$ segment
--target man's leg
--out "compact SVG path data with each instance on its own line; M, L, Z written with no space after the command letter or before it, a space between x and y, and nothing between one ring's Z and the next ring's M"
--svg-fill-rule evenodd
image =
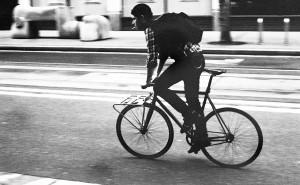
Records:
M187 67L179 63L174 63L168 67L159 78L155 80L154 91L166 101L177 111L183 114L183 115L188 114L188 107L184 101L176 95L177 94L173 92L168 88L171 86L177 83L182 80L183 80L184 76L188 74L183 70Z
M192 68L189 72L189 75L186 76L184 80L184 85L185 95L187 102L188 105L191 110L191 111L195 111L198 113L202 112L201 110L201 106L199 100L198 91L199 93L199 81L200 79L201 71L193 69Z
M198 96L200 76L202 72L202 70L197 69L193 67L191 67L189 73L189 75L185 77L184 82L185 92L187 102L189 107L192 111L193 115L193 119L195 120L196 131L195 132L195 138L193 138L193 142L194 144L188 152L193 153L191 152L197 153L201 148L209 145L209 142L207 136L207 131L205 123L204 114L201 107Z

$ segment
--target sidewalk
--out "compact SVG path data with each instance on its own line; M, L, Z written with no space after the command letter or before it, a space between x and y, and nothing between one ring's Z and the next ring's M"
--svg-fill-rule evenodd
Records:
M54 31L48 31L44 30L40 32L41 38L35 39L11 39L9 31L0 31L0 50L22 50L65 51L76 51L99 52L103 51L112 52L146 52L145 40L143 32L133 31L111 31L111 39L87 42L83 42L78 39L57 39L58 32ZM242 42L245 44L235 45L225 45L211 44L211 42L219 41L220 37L220 33L211 31L212 32L204 32L203 36L202 45L205 54L245 54L256 55L260 54L269 55L289 55L300 56L300 32L289 32L289 43L284 45L284 32L263 32L263 43L258 45L258 32L238 32L232 31L231 34L233 41Z

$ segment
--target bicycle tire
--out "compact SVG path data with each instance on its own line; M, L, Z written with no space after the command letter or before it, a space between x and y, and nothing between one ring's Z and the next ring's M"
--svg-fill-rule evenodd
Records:
M253 162L259 155L262 149L263 143L263 135L261 130L258 124L254 118L247 113L239 109L228 107L224 108L221 108L211 112L206 116L206 124L208 132L208 135L211 140L212 146L207 147L202 149L202 151L207 158L214 163L220 166L230 168L238 168L243 167ZM232 133L234 137L230 143L228 138L223 141L217 141L216 137L224 137L224 133L221 128L220 124L216 116L216 112L220 115L229 129ZM241 148L241 153L238 153ZM221 152L223 149L224 153ZM215 139L214 141L213 136Z
M146 133L143 134L139 128L140 124L145 120L146 114L149 110L151 104L145 104L143 105L128 105L123 109L118 117L116 125L116 130L118 138L121 144L128 152L137 157L142 158L152 159L160 157L168 151L172 144L174 136L174 132L173 127L170 120L163 110L157 107L154 108L152 116ZM135 136L131 139L137 139L138 141L133 145L131 144L130 137L128 134L133 134ZM154 126L162 128L154 132L155 127ZM147 139L153 139L154 143L148 142ZM160 146L154 149L154 144L159 144ZM143 144L139 146L139 142L143 142ZM130 129L135 130L131 133L130 133ZM153 146L149 147L151 143ZM149 151L153 149L155 151ZM134 124L135 126L131 125Z

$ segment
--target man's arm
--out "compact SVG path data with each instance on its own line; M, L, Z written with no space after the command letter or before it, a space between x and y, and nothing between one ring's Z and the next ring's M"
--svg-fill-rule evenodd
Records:
M152 80L153 75L155 70L155 68L147 68L147 73L146 84L150 84Z
M153 74L154 74L154 71L157 65L158 54L157 47L155 43L154 33L152 29L151 28L147 28L145 31L147 46L148 55L147 58L147 74L146 85L150 83L151 83Z

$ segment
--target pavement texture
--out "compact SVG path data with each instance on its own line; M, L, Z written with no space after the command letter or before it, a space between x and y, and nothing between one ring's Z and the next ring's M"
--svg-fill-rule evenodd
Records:
M10 31L0 31L0 50L12 50L59 51L106 52L146 52L145 35L140 31L111 31L111 39L85 42L75 39L59 39L57 31L42 30L40 33L40 38L34 39L12 39L11 36ZM220 40L220 32L208 31L203 33L202 47L205 54L233 54L238 55L238 54L261 55L285 55L300 56L300 32L291 32L287 33L283 32L263 32L262 37L262 43L259 43L259 32L240 32L232 31L231 34L234 43L229 45L224 45L216 43Z
M123 31L115 31L111 32L111 39L102 40L90 42L83 42L78 39L61 39L57 38L57 32L53 31L41 31L41 38L35 39L11 39L9 31L0 31L0 50L7 50L11 51L15 50L36 51L71 51L94 52L146 52L145 40L143 32ZM232 32L232 37L236 44L228 45L223 45L212 43L219 40L220 37L218 32L204 32L202 44L203 50L205 54L233 54L237 55L241 54L258 55L279 55L300 56L300 32L293 32L289 33L289 44L284 43L284 32L264 32L263 37L263 43L259 44L258 39L259 36L257 32ZM73 181L69 181L18 174L12 173L0 172L0 185L47 185L54 184L61 185L65 184L72 185L82 185L87 183ZM270 161L264 160L264 158L270 158L271 153L281 153L277 149L283 150L279 144L279 147L272 148L267 156L266 154L260 161L265 161L270 164ZM297 181L295 176L288 171L289 175L283 176L285 181ZM178 170L181 163L174 164L172 161L172 165L168 165ZM270 124L273 126L273 121L270 121L263 125L265 130L270 129L265 125ZM265 173L260 173L259 181L263 181L265 177ZM231 178L231 172L228 172L224 175ZM281 130L283 136L287 131L281 129ZM249 85L246 81L240 83L249 86ZM157 164L152 164L152 165L155 170ZM274 160L271 164L275 164L275 168L277 164ZM281 156L286 160L286 154ZM267 141L272 140L271 135ZM285 168L290 170L289 166L285 166ZM285 142L281 145L288 146ZM291 164L296 165L296 163L287 163L285 164ZM288 159L288 161L294 161L294 159ZM259 169L265 172L265 168ZM249 173L245 173L245 177L249 175ZM281 138L278 134L276 138ZM281 128L280 125L275 129ZM223 171L219 174L224 174L224 170ZM264 167L269 165L260 165ZM253 173L252 172L253 176L258 174ZM223 180L222 176L218 178ZM210 171L214 172L215 168ZM1 51L0 53L0 61L1 59ZM284 121L280 121L280 123L284 123ZM271 169L269 173L273 173ZM197 171L197 176L200 174ZM266 66L270 64L265 63ZM142 165L144 170L144 164L142 164ZM266 81L265 83L270 83ZM261 120L266 120L265 118Z

